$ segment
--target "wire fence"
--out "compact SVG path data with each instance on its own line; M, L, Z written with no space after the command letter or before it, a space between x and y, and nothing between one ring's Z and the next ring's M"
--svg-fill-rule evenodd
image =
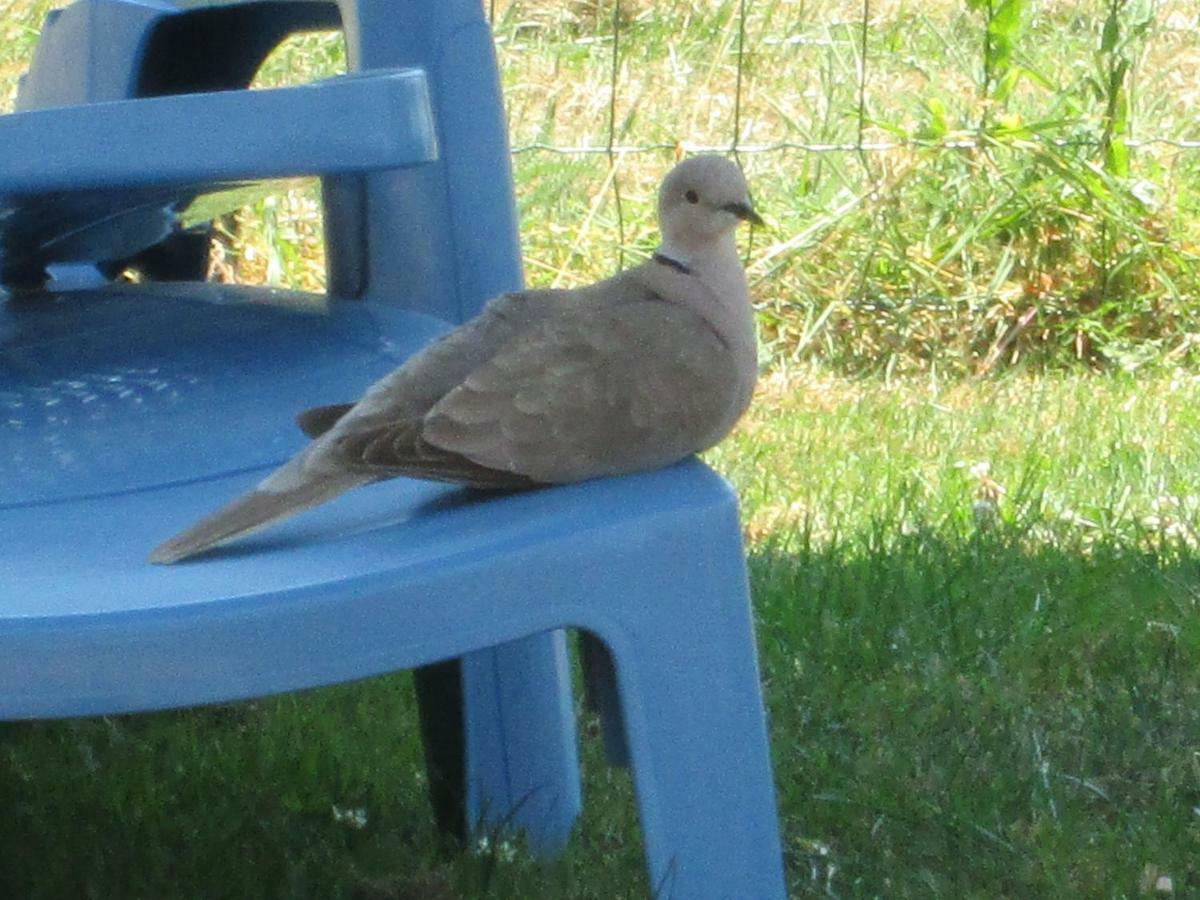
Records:
M766 341L788 353L821 355L860 369L881 355L963 360L985 370L1039 342L1083 359L1149 338L1168 354L1192 355L1200 342L1200 123L1200 9L1193 0L672 0L482 0L498 43L530 280L549 287L586 283L645 256L654 247L653 190L672 157L701 152L729 154L742 165L772 229L749 232L744 251ZM308 189L256 204L224 247L228 278L324 289L318 196ZM261 74L265 84L298 83L346 70L344 43L336 34L297 38ZM9 93L33 46L40 17L54 0L18 0L26 12L8 21L0 77Z
M743 166L776 227L745 248L748 270L773 334L798 353L814 350L866 360L901 345L931 359L943 348L985 370L1041 341L1084 360L1103 346L1117 354L1145 337L1190 354L1200 327L1200 129L1200 9L1190 0L763 0L576 0L549 8L532 0L487 0L505 77L514 158L525 189L559 158L584 171L587 242L610 240L618 267L654 238L648 200L665 155L727 153ZM567 251L527 233L531 265L564 284L577 276L582 236ZM1176 335L1163 333L1163 302L1175 303Z
M604 155L613 171L622 157L651 153L727 153L739 159L744 155L777 154L789 151L858 157L865 164L870 155L906 150L948 152L985 150L1001 140L1040 144L1059 149L1100 150L1118 140L1124 151L1163 149L1194 151L1200 149L1200 137L1175 134L1134 135L1134 117L1147 46L1163 31L1190 34L1189 63L1179 65L1182 72L1200 56L1200 14L1191 3L1162 0L1098 0L1077 4L1079 21L1092 23L1094 52L1105 79L1096 79L1101 124L1085 134L1060 135L1069 122L1061 120L1042 121L1023 129L998 127L996 110L1008 103L1021 77L1049 88L1049 81L1023 58L1017 45L1033 21L1064 6L1051 0L954 0L931 4L949 16L955 12L976 31L962 42L974 41L980 50L967 64L975 68L972 100L983 110L978 121L934 135L892 127L884 138L869 108L868 96L882 54L897 52L872 39L880 20L904 15L905 4L883 0L853 0L838 4L844 15L828 19L825 24L854 35L853 132L853 140L810 140L789 136L766 141L747 139L744 114L745 86L753 79L748 63L762 45L763 35L750 33L750 15L755 6L776 8L790 4L764 0L730 0L716 5L735 17L734 73L727 140L693 141L687 139L627 141L620 137L618 109L622 103L622 61L628 45L629 7L644 8L637 0L599 0L576 5L590 8L598 33L587 36L592 43L605 42L609 49L606 130L601 142L560 143L542 140L518 140L512 148L513 155L554 154L569 156ZM610 172L608 183L615 207L622 244L625 231L620 176ZM811 36L792 34L767 39L774 46L815 44ZM497 0L485 0L493 26L502 29L504 22ZM692 8L707 4L677 0L673 5ZM914 15L914 24L928 26L930 19ZM852 6L858 7L854 20L844 14ZM515 0L501 6L511 10L521 4ZM1077 118L1086 122L1088 114L1080 110ZM798 71L795 80L811 73Z
M683 147L688 152L760 153L791 149L815 153L868 153L912 147L954 150L980 147L978 139L930 140L911 135L891 141L866 140L868 121L866 96L877 48L871 45L871 32L875 19L875 5L888 5L878 0L861 0L860 16L853 24L857 35L856 140L847 143L788 140L751 143L742 138L743 85L747 79L747 59L754 49L747 46L747 22L752 0L736 0L737 42L730 137L727 143L695 144L687 142L619 144L616 137L616 114L620 93L619 71L624 44L622 33L627 26L622 15L622 0L610 0L610 29L605 37L610 45L608 140L603 146L557 144L542 142L523 143L513 148L515 154L540 151L574 154L626 154ZM1129 47L1118 48L1118 39L1107 34L1119 34L1122 23L1144 45L1151 27L1166 19L1169 29L1191 32L1193 57L1200 32L1200 13L1188 3L1157 0L1095 0L1078 4L1080 17L1105 22L1097 49L1100 54L1114 54ZM1039 9L1056 7L1054 0L958 0L965 11L976 13L983 38L981 99L988 102L995 98L986 96L995 77L993 70L998 55L993 45L994 20L1010 9L1012 17L1034 15ZM1130 84L1114 83L1103 87L1112 95L1104 99L1114 101L1120 91L1131 93L1140 73L1137 53L1127 57L1120 76ZM1191 139L1168 136L1138 138L1126 137L1129 147L1160 145L1191 150L1200 148L1200 137ZM496 27L497 0L488 0L490 21ZM1100 141L1056 141L1058 145L1083 144L1099 145ZM696 5L685 0L684 6Z

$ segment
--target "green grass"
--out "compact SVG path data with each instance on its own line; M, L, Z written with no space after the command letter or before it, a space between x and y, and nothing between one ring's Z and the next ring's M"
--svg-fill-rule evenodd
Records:
M840 896L937 897L1138 896L1148 867L1169 876L1182 897L1200 893L1200 762L1195 742L1200 713L1197 531L1197 383L1194 378L1125 379L1056 376L958 385L943 391L914 382L860 384L812 377L767 386L767 402L718 456L744 498L784 814L798 888L819 894L825 877Z
M982 897L1136 897L1150 867L1184 897L1200 893L1200 557L1200 381L1190 376L1005 378L940 388L924 380L854 381L807 371L766 380L751 416L714 457L742 496L791 891L795 896ZM7 826L0 833L0 880L10 896L634 898L647 895L629 779L602 766L593 723L585 722L588 812L565 860L542 867L505 845L458 857L439 841L429 822L409 678L400 676L230 708L67 723L9 724L0 733L0 790ZM366 811L365 828L338 822L333 808Z

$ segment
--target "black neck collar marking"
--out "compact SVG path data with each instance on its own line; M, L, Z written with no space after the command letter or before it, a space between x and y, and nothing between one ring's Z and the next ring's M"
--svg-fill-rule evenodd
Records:
M681 262L665 255L659 252L655 252L652 258L655 262L666 266L685 275L692 275L692 270L688 266Z

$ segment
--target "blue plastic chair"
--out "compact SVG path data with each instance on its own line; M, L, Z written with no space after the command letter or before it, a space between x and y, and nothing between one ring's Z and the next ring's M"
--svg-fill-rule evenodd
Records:
M562 847L579 810L577 761L563 628L584 628L608 650L589 654L612 749L632 762L650 875L659 897L784 897L775 808L735 498L722 481L696 461L653 473L495 498L403 478L364 489L191 565L147 566L144 554L162 538L246 487L303 444L290 416L304 407L345 400L493 296L520 283L511 180L489 31L475 0L258 3L213 7L84 0L50 23L14 115L0 118L0 279L10 294L0 305L0 596L0 719L41 718L138 711L235 700L437 664L435 684L455 686L461 664L469 823L519 825L541 853ZM116 267L141 261L154 277L193 277L203 260L175 225L179 207L196 194L249 179L302 174L323 176L330 292L327 304L287 292L183 282L109 283ZM239 90L274 44L291 31L341 24L355 73L312 86L253 92ZM188 64L171 62L181 48L198 47ZM204 54L203 36L226 51Z

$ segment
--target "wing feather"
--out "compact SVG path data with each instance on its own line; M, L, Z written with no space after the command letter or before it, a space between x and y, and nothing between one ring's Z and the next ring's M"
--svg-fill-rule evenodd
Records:
M378 383L320 439L339 466L373 478L407 475L502 489L571 481L662 466L718 442L741 414L746 400L729 347L702 316L680 304L671 303L627 280L615 280L576 292L530 292L499 297L477 321L454 332Z
M561 482L661 466L713 445L736 420L736 371L727 347L698 315L673 304L655 300L589 309L574 308L570 316L546 321L504 348L434 406L424 420L423 435L428 442L489 468L512 470L542 482Z

